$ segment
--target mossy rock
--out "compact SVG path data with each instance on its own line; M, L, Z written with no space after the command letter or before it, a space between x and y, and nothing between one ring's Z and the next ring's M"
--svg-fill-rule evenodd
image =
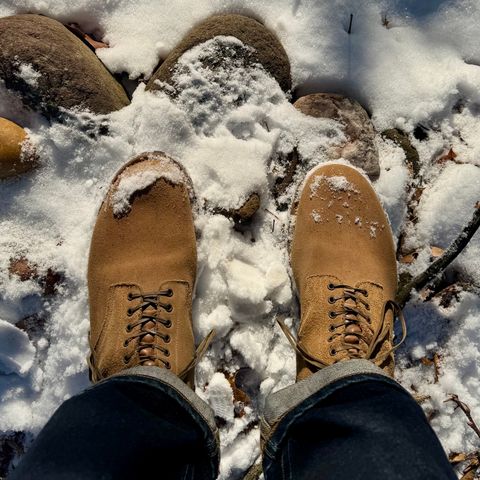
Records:
M247 59L249 63L260 63L266 71L276 79L283 91L289 91L291 87L290 63L283 47L275 35L259 22L251 18L240 15L230 14L226 15L216 15L211 17L194 27L172 51L150 79L145 90L156 90L161 89L161 83L171 84L172 76L178 60L186 51L217 36L231 36L237 38L245 45L254 49L251 58Z
M99 114L106 114L119 109L129 104L129 99L123 88L114 78L94 53L78 38L59 22L41 15L24 14L0 18L0 78L4 80L6 87L20 93L24 102L28 107L39 110L48 117L57 117L60 113L60 108L86 110Z

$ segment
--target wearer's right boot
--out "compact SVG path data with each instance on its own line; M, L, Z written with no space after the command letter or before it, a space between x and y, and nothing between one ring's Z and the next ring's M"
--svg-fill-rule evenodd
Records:
M88 281L91 325L89 339L91 350L89 361L91 379L95 382L136 366L155 366L169 370L193 387L193 367L211 339L209 335L195 353L191 314L197 262L195 234L192 211L193 190L189 177L179 164L161 152L140 154L124 166L114 179L98 214L91 242L88 272Z
M368 359L383 369L393 377L394 363L393 327L395 314L399 314L405 334L405 325L400 311L394 300L397 287L397 275L394 242L388 219L369 181L354 168L339 164L329 164L312 169L305 181L294 217L295 224L291 247L291 264L300 302L301 318L297 340L284 325L281 325L297 352L297 379L300 380L323 368L338 362L354 359Z

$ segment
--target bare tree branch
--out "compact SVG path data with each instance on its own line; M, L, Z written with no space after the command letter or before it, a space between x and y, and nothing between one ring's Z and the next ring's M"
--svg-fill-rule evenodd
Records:
M476 204L473 217L469 223L465 226L457 237L450 245L441 257L435 261L423 272L401 287L397 293L397 303L402 307L406 304L410 297L413 289L419 290L423 288L435 278L440 273L446 269L451 263L463 250L480 227L480 202Z

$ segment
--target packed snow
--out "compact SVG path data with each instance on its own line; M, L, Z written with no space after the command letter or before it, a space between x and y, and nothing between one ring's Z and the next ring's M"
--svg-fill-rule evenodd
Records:
M41 73L36 71L31 64L20 64L17 75L27 83L30 87L36 87L38 83L38 79L41 77Z
M474 0L439 1L389 0L334 0L326 3L312 0L202 0L179 2L146 0L113 2L36 0L2 0L0 16L26 12L41 13L65 23L75 23L111 46L96 53L113 73L126 72L135 88L131 105L109 115L97 116L82 111L65 123L48 123L42 116L25 109L17 97L0 85L0 114L26 127L42 167L18 179L0 181L0 431L25 431L31 441L61 402L88 386L86 359L89 323L86 278L88 248L96 214L115 172L134 155L159 149L180 162L191 176L200 208L197 216L199 273L193 311L194 328L198 342L214 327L218 335L197 368L196 392L213 407L221 427L222 462L220 479L237 479L260 457L258 417L267 394L295 382L295 355L274 320L280 316L289 327L295 325L298 312L289 275L288 252L288 211L278 209L270 190L282 166L277 161L296 148L305 162L294 183L300 185L309 167L327 161L329 148L345 138L341 123L302 116L291 104L290 99L262 69L232 65L232 71L213 73L202 66L201 56L214 53L219 46L237 43L228 36L207 43L183 56L176 74L183 91L174 100L162 93L148 93L143 83L192 25L214 13L242 13L259 19L279 37L290 59L295 96L316 92L338 92L355 98L373 115L382 172L374 186L385 207L397 239L406 221L409 174L402 149L379 133L395 126L407 132L420 157L422 189L417 222L407 233L406 247L417 254L416 260L399 268L416 275L431 262L430 246L446 248L473 213L480 196L480 4ZM470 406L473 417L480 421L480 297L480 237L478 233L450 268L447 277L471 285L446 307L436 298L426 303L417 293L405 310L410 335L397 353L397 377L405 387L425 400L422 404L447 452L469 452L479 448L479 441L461 413L445 400L454 393ZM235 231L232 221L214 211L239 207L252 192L260 194L261 206L252 225ZM9 271L11 259L22 257L36 266L37 274L24 281ZM59 274L53 293L46 294L41 280L51 271ZM38 78L24 65L20 75L34 88ZM208 88L216 102L199 104L195 100ZM238 106L226 93L233 88L247 100ZM433 367L421 359L440 356L438 381ZM282 199L290 203L295 189L291 187ZM452 148L457 157L439 161ZM22 323L35 326L22 331L15 326ZM351 13L353 17L351 34L346 33ZM419 124L426 135L414 135ZM142 178L141 185L155 180ZM247 394L240 399L238 388ZM313 222L321 219L313 212Z

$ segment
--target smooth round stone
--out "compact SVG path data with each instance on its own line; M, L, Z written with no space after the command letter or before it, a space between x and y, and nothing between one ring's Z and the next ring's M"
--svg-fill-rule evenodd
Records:
M237 38L245 45L253 49L252 57L248 62L253 63L259 62L267 72L275 78L283 91L289 91L292 85L289 59L282 45L275 35L255 19L241 15L231 14L215 15L205 20L192 28L177 46L171 52L162 64L152 76L146 86L146 90L157 90L162 88L157 82L171 83L174 70L178 59L188 50L217 36L231 36Z
M61 112L60 108L86 110L99 114L106 114L119 109L129 104L129 99L123 88L114 78L94 53L77 37L58 21L37 14L24 14L0 18L0 78L4 80L6 87L18 92L27 106L40 111L48 117L58 116Z
M28 172L37 166L36 158L33 146L29 143L27 135L24 129L18 125L4 118L0 118L0 178L2 179Z
M345 136L344 142L329 149L328 155L332 161L341 158L349 161L355 166L363 169L372 181L378 179L380 173L379 156L375 141L375 132L372 122L364 108L356 101L341 95L328 93L320 93L305 96L298 99L294 104L296 108L306 115L318 118L326 118L338 121L342 124Z

